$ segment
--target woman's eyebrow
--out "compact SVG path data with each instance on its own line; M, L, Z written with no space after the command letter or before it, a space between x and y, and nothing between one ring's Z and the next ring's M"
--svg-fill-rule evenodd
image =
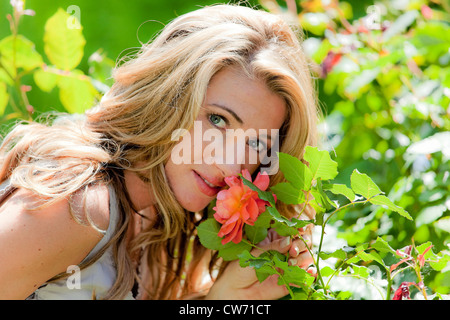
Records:
M243 124L244 123L242 119L231 109L225 106L219 104L213 103L212 104L208 104L212 106L218 107L225 110L233 116L236 120L237 121L241 124Z

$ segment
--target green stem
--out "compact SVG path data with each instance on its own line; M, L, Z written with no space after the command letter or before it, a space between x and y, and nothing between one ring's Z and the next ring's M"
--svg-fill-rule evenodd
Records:
M332 212L330 214L326 220L325 221L324 225L326 225L332 216L343 209L344 209L350 206L358 204L364 204L368 202L369 202L370 199L365 199L367 200L357 201L351 201L351 202L336 209Z
M321 225L322 229L319 244L316 263L315 263L317 270L317 274L319 279L322 284L323 288L325 294L327 294L326 286L323 279L321 274L319 265L320 261L320 253L322 250L323 242L325 231L325 227L328 222L332 216L341 210L352 205L358 204L361 203L365 203L369 200L365 200L363 201L359 201L353 202L353 201L349 203L334 210Z
M428 299L426 292L426 291L423 280L420 270L419 266L417 264L415 270L418 277L419 283L419 289L422 293L424 297L425 300L429 300Z
M318 249L316 263L315 263L317 271L317 275L322 285L324 292L325 295L327 295L326 285L325 284L322 276L320 270L320 265L319 267L320 261L320 253L322 249L324 234L325 234L325 230L326 220L324 223L323 221L321 235Z
M388 283L387 285L386 300L390 300L391 298L391 293L392 283L393 277L391 277L391 274L389 270L387 270L387 279Z

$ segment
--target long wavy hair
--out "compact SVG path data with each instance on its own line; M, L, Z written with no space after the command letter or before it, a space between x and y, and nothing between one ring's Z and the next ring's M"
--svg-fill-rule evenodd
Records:
M136 273L131 257L133 252L143 250L150 276L144 285L150 299L175 299L196 291L202 276L199 270L204 263L211 268L219 261L215 255L201 246L195 232L195 226L205 218L205 214L188 212L181 207L170 188L165 175L164 167L176 142L172 138L172 132L180 128L190 130L200 110L211 78L221 69L228 66L238 66L250 77L264 81L270 90L283 98L287 104L288 115L281 129L280 151L302 159L305 145L315 145L317 137L316 127L319 114L313 80L299 40L301 35L280 18L266 12L235 5L216 5L199 9L176 18L134 56L121 63L113 72L115 83L100 102L79 119L62 118L52 124L34 123L17 125L5 138L1 146L0 182L10 178L12 185L31 190L45 197L50 203L98 183L113 184L118 197L121 216L115 235L109 244L113 247L117 271L117 280L104 299L120 299L130 291L135 281ZM151 227L142 231L130 244L125 238L134 210L124 185L123 170L135 170L143 181L150 184L154 194L158 219ZM289 218L299 212L294 206L278 203L279 210ZM271 177L271 186L285 180L280 172Z

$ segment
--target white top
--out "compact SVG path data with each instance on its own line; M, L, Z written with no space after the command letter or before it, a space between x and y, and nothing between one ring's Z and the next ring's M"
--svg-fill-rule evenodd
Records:
M71 276L48 283L44 284L27 298L29 300L83 300L102 299L113 285L116 278L116 269L112 252L112 247L109 247L99 259L89 266L80 270L79 268L70 268ZM103 237L85 258L83 262L92 258L112 237L116 228L119 216L119 212L116 195L112 186L108 186L109 192L109 204L110 214L109 225ZM0 185L0 196L7 192L8 186L10 188L9 179ZM126 300L133 299L131 290L125 298Z

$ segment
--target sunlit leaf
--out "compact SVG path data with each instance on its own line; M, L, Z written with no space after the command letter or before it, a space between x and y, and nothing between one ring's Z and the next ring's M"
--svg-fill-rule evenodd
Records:
M378 195L373 197L368 201L376 205L381 205L387 207L388 209L398 213L402 216L410 220L412 220L412 218L407 211L400 207L394 204L390 199L383 195Z
M79 70L73 70L67 75L62 75L58 77L59 97L64 107L71 113L82 113L93 106L97 92L87 77Z
M84 54L84 47L86 42L82 33L82 28L80 25L74 28L68 23L72 18L67 12L60 8L59 8L55 14L47 20L45 25L44 40L44 50L50 62L58 68L64 70L71 70L76 68L81 61Z
M349 188L345 185L341 184L323 184L323 189L337 195L344 195L345 197L351 201L354 201L356 196L354 192Z
M3 66L8 69L7 71L14 76L16 75L16 69L21 68L25 70L31 70L40 66L44 63L43 62L41 55L35 50L35 46L33 42L24 37L24 36L20 34L15 37L13 36L9 36L5 38L0 41L0 53L1 61Z
M299 159L285 153L279 153L279 165L280 169L285 177L295 188L306 191L310 189L311 183L313 176L311 171L308 166L299 160Z
M6 107L8 103L9 97L9 93L8 95L6 83L0 82L0 115L3 115Z
M44 70L42 69L37 69L33 74L34 80L37 85L42 91L49 92L56 86L58 78L58 75Z
M395 250L383 239L379 237L377 237L377 240L370 246L373 248L381 252L387 252L395 254Z
M320 178L324 180L334 179L338 174L337 167L337 162L331 159L329 152L325 151L326 150L321 151L313 147L307 146L305 149L304 158L309 164L310 170L313 176L312 179L316 179Z
M368 199L377 195L383 193L379 188L372 180L368 175L361 173L355 168L351 176L351 187L355 194L359 194L363 196Z
M278 200L282 201L283 203L290 204L299 204L304 202L305 201L305 197L304 192L300 189L295 188L291 183L278 183L278 184L270 188L276 195Z

